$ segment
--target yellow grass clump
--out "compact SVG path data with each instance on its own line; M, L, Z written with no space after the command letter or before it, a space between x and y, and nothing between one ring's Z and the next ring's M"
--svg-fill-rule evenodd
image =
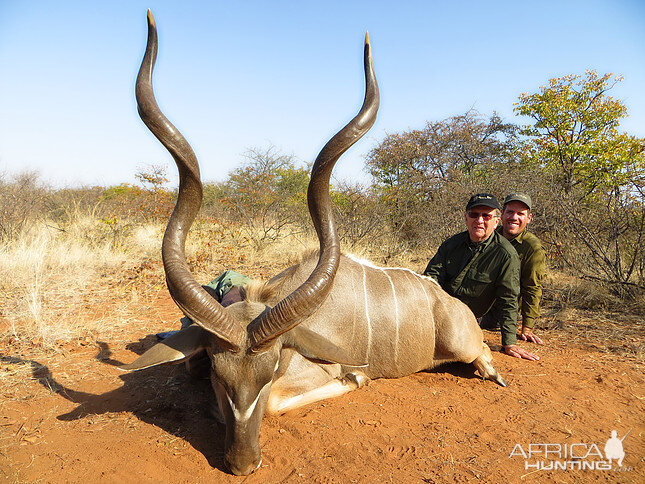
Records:
M64 230L54 229L46 223L38 223L20 237L9 242L0 248L0 282L3 296L0 302L0 330L16 337L29 337L50 345L59 340L66 341L77 337L84 332L101 330L107 321L97 308L96 303L107 302L124 269L152 256L154 246L160 247L160 231L153 227L142 227L127 238L127 242L115 246L114 240L105 236L105 224L98 219L82 218ZM97 317L87 319L94 312Z

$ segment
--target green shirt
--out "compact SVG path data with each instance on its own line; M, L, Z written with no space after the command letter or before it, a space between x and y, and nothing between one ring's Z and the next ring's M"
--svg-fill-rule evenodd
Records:
M224 296L234 287L247 285L251 280L249 277L232 270L227 270L206 285L215 291L217 301L221 303ZM181 319L181 329L184 329L194 323L192 320L186 316Z
M533 234L525 230L510 241L518 254L521 266L520 273L520 300L519 304L522 316L522 325L529 328L533 328L535 324L535 319L539 317L540 313L539 308L542 292L542 281L546 272L546 255L539 239Z
M518 309L518 299L520 291L520 261L517 253L506 239L496 231L486 240L477 244L470 242L469 232L465 231L450 238L443 243L424 271L424 275L434 278L447 293L461 300L471 309L476 317L482 317L495 302L500 312L500 325L503 345L515 344Z
M218 301L222 301L223 297L234 287L247 285L251 280L249 277L232 270L226 270L226 271L210 282L208 286L215 290L218 297Z

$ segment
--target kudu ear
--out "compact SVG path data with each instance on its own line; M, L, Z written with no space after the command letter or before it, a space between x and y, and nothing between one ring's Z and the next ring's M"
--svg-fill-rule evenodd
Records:
M128 371L139 370L163 364L172 363L181 363L205 347L205 344L208 340L207 332L200 327L193 324L165 339L145 352L133 362L119 367L119 369Z
M365 359L352 356L349 353L322 336L302 326L296 326L287 333L284 341L284 346L291 347L303 356L314 361L319 361L327 363L337 363L345 366L358 367L366 367L368 364Z

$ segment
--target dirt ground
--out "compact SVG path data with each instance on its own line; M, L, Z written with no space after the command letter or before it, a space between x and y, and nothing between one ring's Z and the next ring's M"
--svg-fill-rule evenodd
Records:
M495 365L509 384L506 389L477 378L470 365L456 364L394 380L374 380L365 388L279 416L264 418L260 442L264 464L251 476L239 477L227 473L223 460L223 428L210 414L212 395L208 381L191 380L182 365L155 368L125 375L116 366L130 361L155 342L151 332L176 328L180 314L168 296L160 293L141 317L156 322L144 331L133 328L111 341L97 341L89 337L45 351L36 343L6 339L0 343L0 482L174 482L243 482L247 483L300 482L334 483L411 482L645 482L645 387L642 361L617 350L631 341L614 341L615 348L602 348L590 338L571 339L567 333L554 329L541 332L546 341L545 347L530 346L542 359L538 362L522 361L494 352ZM611 470L588 468L603 459L604 447L613 429L622 438L625 457L621 468L614 460ZM610 331L611 319L587 319L589 331ZM539 462L565 461L566 470L540 470ZM485 332L490 347L499 349L499 333ZM552 444L546 457L538 444ZM521 453L534 452L526 461Z

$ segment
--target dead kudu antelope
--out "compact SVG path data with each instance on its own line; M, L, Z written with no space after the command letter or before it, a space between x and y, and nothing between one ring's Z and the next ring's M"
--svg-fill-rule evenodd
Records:
M379 104L379 92L373 69L369 39L367 35L364 50L366 89L364 103L358 115L325 145L313 166L308 192L309 210L319 238L320 250L304 257L301 263L287 269L263 285L252 283L246 289L243 300L224 308L190 275L185 258L184 247L187 233L201 205L202 189L197 160L189 144L157 107L152 88L152 74L157 48L157 35L153 16L148 13L148 44L136 84L138 108L143 121L174 157L180 173L179 196L163 240L162 253L169 292L178 306L195 323L153 347L123 369L137 370L165 363L180 363L205 348L211 360L211 381L226 425L225 458L232 473L246 475L257 469L261 462L259 435L264 412L278 413L348 392L364 385L369 379L402 377L450 361L472 363L482 376L505 386L505 382L492 365L492 357L473 314L464 304L448 295L432 280L405 269L377 267L340 254L329 193L329 181L334 164L344 152L367 132L374 123Z

